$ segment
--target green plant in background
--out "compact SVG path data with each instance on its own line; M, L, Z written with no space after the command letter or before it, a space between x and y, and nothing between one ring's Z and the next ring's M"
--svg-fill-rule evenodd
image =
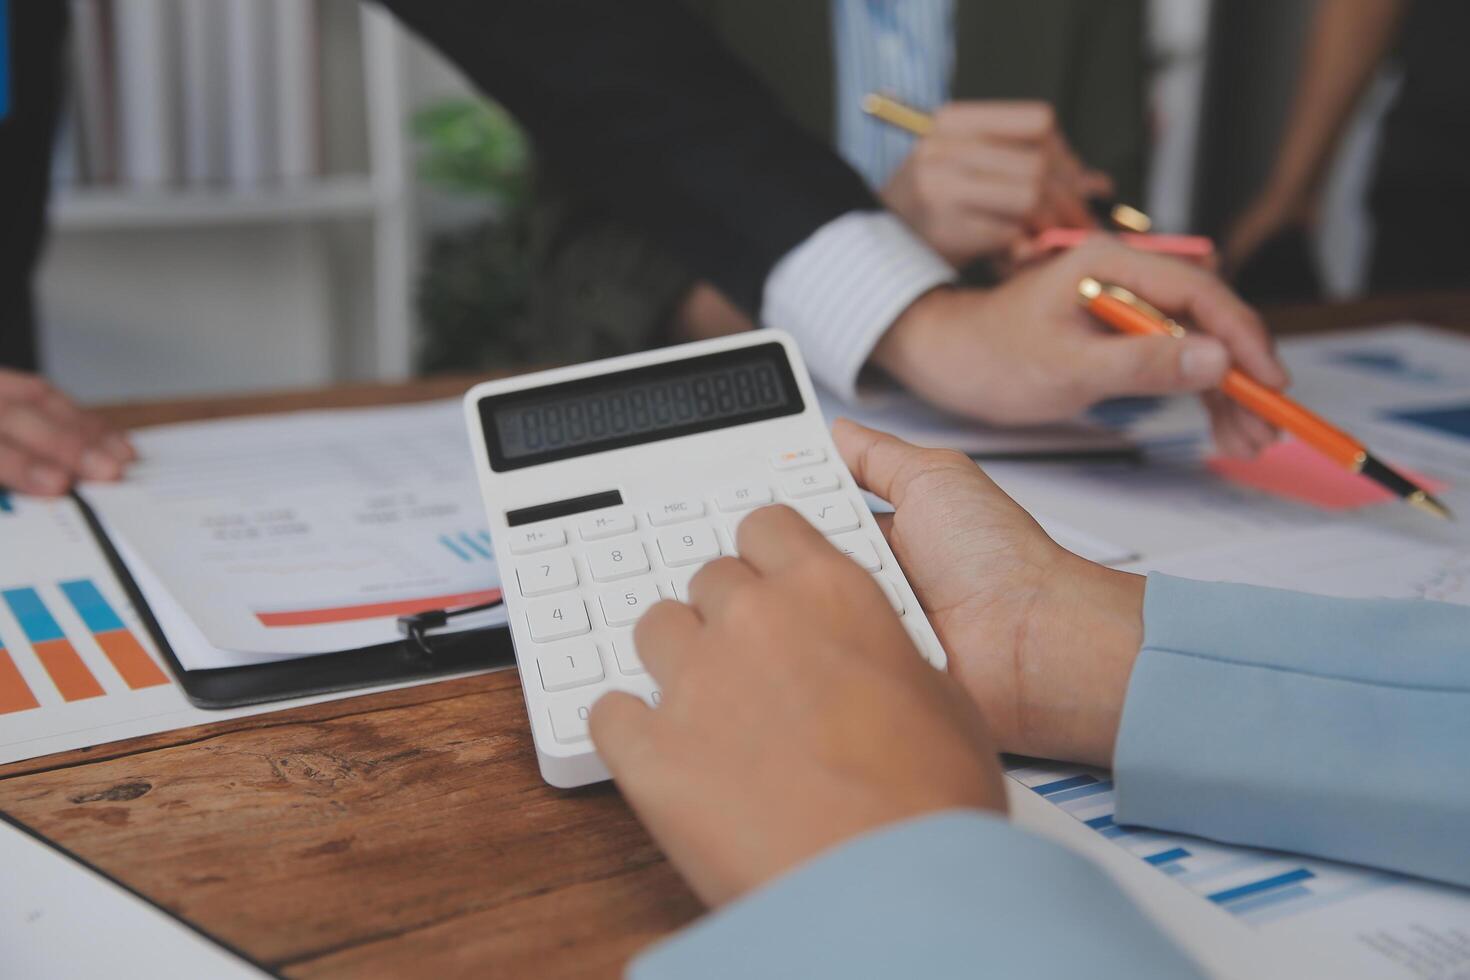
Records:
M464 371L523 362L534 344L527 318L529 259L529 205L532 168L528 140L510 115L496 104L476 99L450 99L424 108L412 119L412 131L420 147L419 176L426 184L458 196L490 203L490 216L467 227L436 234L429 243L418 288L417 303L424 330L417 367L424 372Z
M527 198L530 163L529 142L512 117L500 106L483 100L467 99L449 99L422 109L412 120L412 132L423 148L418 170L422 180L446 190L472 196L483 196L503 207L523 206Z

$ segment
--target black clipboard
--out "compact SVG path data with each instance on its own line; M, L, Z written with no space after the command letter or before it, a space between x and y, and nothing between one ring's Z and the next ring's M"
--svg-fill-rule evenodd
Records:
M135 581L89 504L79 494L71 493L88 526L143 623L189 701L200 708L217 709L330 693L467 671L513 666L516 660L508 627L490 627L434 635L427 646L407 639L381 645L250 666L187 671L178 660Z

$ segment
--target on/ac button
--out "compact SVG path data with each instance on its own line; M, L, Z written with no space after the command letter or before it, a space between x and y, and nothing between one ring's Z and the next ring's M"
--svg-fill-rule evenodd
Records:
M772 456L771 461L773 468L780 470L794 469L823 462L827 459L825 449L818 447L813 448L795 449L778 452Z

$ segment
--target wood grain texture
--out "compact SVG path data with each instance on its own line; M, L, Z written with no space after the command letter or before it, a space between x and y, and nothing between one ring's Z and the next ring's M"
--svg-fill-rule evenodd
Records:
M0 809L273 969L293 977L600 977L616 975L631 954L700 914L699 903L669 868L613 787L561 792L542 784L536 766L516 674L504 671L201 726L0 767ZM355 385L320 391L110 406L103 413L124 427L325 407L367 406L457 396L479 378L455 377L398 385ZM1408 318L1470 330L1470 292L1266 311L1273 331L1293 334Z

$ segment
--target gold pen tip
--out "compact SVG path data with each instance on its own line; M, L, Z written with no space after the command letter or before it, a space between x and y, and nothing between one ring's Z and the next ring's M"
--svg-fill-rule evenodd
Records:
M1406 502L1415 508L1444 520L1451 521L1455 520L1453 513L1441 502L1423 490L1419 490L1405 498Z
M1127 204L1119 203L1112 208L1110 216L1114 223L1127 230L1137 233L1148 233L1152 227L1151 218L1145 213L1138 209Z

